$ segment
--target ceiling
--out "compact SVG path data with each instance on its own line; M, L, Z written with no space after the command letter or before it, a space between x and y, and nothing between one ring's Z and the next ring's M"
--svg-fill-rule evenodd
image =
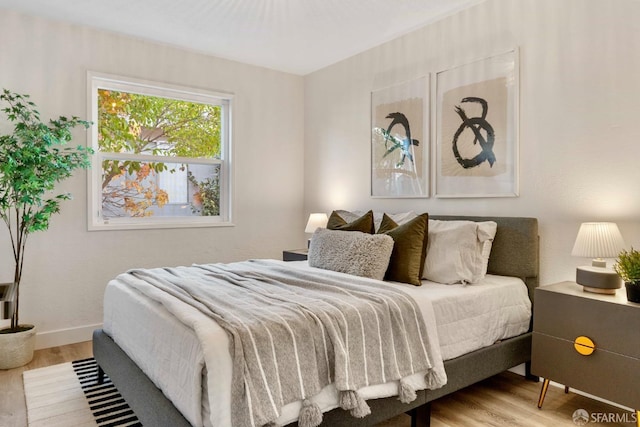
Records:
M17 10L25 13L88 26L168 44L220 57L300 75L304 75L366 50L485 0L179 0L0 0L0 8Z

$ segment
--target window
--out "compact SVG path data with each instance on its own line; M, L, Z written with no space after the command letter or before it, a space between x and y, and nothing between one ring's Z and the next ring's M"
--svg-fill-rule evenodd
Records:
M95 151L89 186L90 230L106 229L150 228L230 225L230 123L232 97L228 95L89 73L91 117L94 124L91 134L91 144Z

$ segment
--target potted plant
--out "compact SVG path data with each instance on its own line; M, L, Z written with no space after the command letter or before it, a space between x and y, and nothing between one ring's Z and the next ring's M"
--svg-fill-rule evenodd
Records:
M631 302L640 303L640 251L631 248L630 251L623 250L618 256L616 264L614 266L615 271L624 281L627 294L627 299Z
M34 103L29 100L29 96L17 94L4 89L0 96L1 110L13 127L12 133L5 135L0 134L0 216L8 228L14 259L13 296L10 327L0 330L0 369L8 369L24 365L32 359L35 340L35 326L19 323L20 291L27 239L32 232L48 230L51 216L60 211L60 201L70 199L70 194L53 194L55 184L71 176L75 169L90 167L89 156L93 152L90 148L79 146L72 148L62 146L72 139L71 129L81 125L88 129L91 123L74 116L69 119L63 116L43 124Z

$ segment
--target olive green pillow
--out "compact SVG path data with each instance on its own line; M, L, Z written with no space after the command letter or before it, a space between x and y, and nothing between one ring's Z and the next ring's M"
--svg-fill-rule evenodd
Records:
M417 217L401 225L396 224L388 215L384 214L378 233L386 234L392 237L394 241L394 246L388 268L385 275L385 280L394 281L412 284L418 286L422 285L421 279L424 267L428 237L428 213L423 213Z
M333 211L330 216L326 228L331 230L352 231L358 231L370 234L375 234L373 210L369 212L351 222L347 223L336 211Z

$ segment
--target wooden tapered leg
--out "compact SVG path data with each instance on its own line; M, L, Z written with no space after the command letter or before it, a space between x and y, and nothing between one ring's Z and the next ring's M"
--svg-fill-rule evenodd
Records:
M564 389L565 394L569 393L569 386L565 386Z
M538 403L538 407L539 409L542 407L544 400L549 384L549 379L545 379L542 386Z

